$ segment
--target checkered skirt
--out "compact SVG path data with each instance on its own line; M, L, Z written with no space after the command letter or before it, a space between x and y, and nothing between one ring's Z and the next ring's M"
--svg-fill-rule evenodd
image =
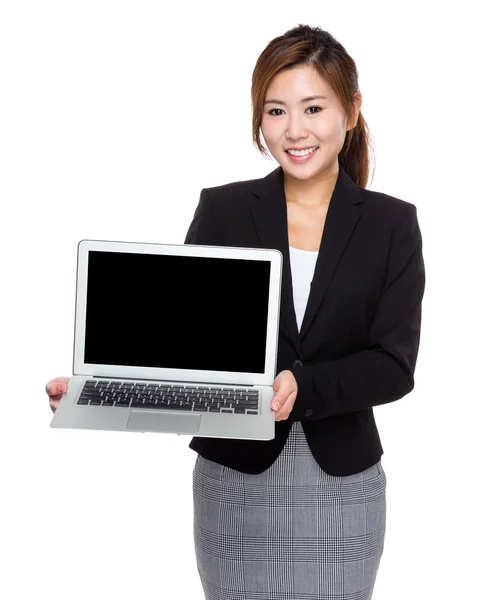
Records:
M260 474L246 474L198 456L193 471L194 533L196 561L206 600L370 600L384 546L386 519L386 477L380 461L362 472L348 476L332 476L323 471L310 452L301 423L294 422L282 452L270 468Z

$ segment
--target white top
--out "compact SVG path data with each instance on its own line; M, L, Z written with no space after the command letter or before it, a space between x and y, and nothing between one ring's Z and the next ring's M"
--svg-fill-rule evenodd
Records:
M309 295L311 282L313 278L316 262L318 255L318 251L308 251L295 248L289 246L290 254L290 261L292 277L292 283L294 306L298 328L298 331L300 331Z

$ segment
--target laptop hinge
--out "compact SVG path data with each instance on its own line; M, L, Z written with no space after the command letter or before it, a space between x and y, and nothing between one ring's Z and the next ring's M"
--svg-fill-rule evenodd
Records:
M160 380L149 378L128 377L124 377L107 375L86 375L93 379L118 379L125 380L148 381L159 381L167 383L181 383L187 385L201 385L216 386L239 387L245 387L247 388L256 386L256 384L235 384L218 382L196 381L192 381L170 380L168 379Z

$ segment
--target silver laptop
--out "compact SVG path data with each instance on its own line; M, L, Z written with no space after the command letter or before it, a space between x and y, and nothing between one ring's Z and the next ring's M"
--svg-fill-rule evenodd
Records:
M282 263L282 255L278 250L194 245L172 245L92 240L81 240L78 251L73 375L53 417L51 427L63 428L170 433L219 438L269 440L275 437L275 414L270 407L276 370Z

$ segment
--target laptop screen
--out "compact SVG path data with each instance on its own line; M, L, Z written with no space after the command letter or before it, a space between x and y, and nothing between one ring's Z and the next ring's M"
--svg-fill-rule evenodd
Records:
M88 264L84 361L91 364L259 373L265 373L266 342L271 262L260 260L132 253L89 250Z

